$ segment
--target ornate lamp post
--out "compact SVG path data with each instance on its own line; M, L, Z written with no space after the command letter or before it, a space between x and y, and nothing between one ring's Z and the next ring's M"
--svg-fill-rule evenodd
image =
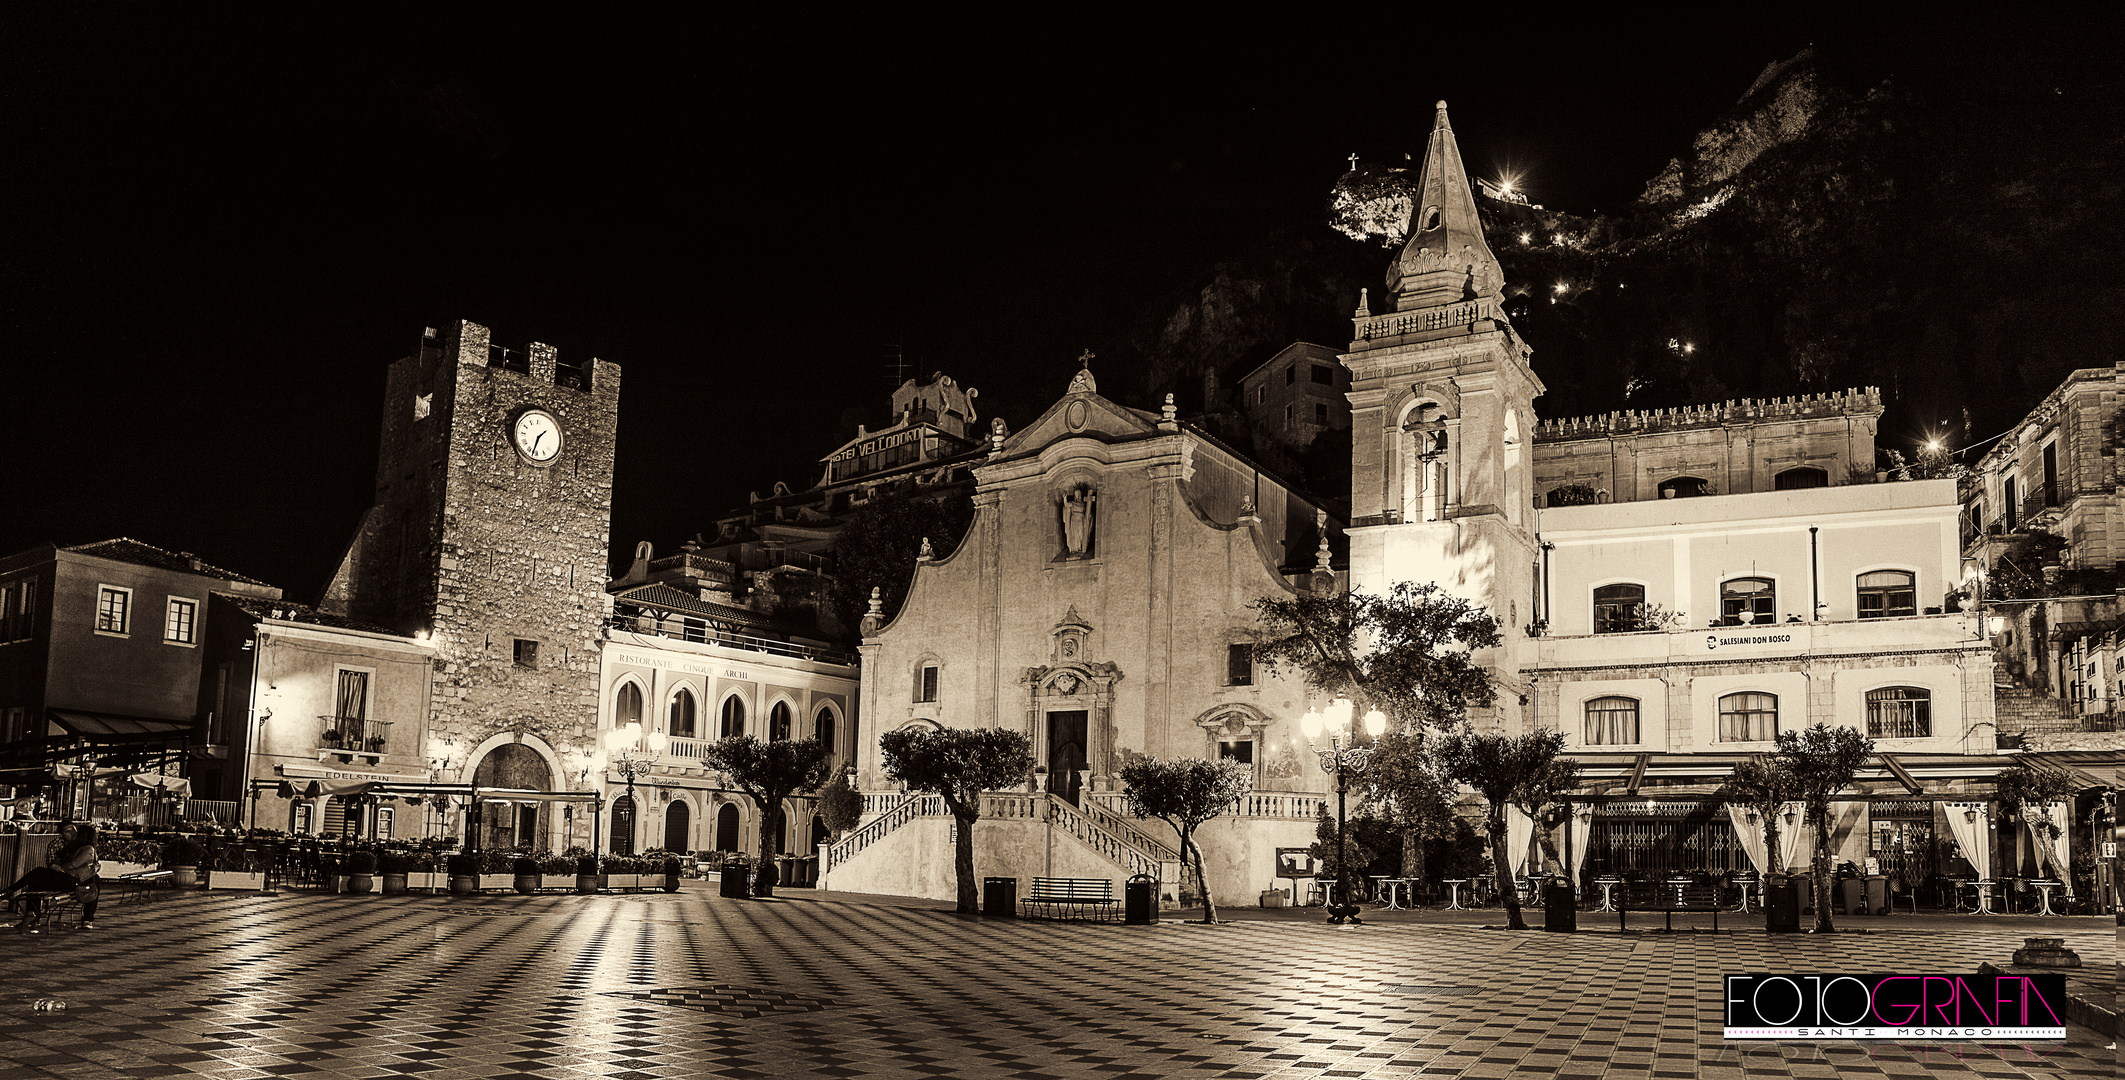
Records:
M638 776L648 776L654 763L661 757L666 741L663 735L652 732L645 734L640 721L632 721L606 735L606 744L610 751L611 763L626 779L626 797L629 814L629 850L623 854L633 855L633 833L636 822L635 782Z
M1355 744L1355 733L1351 730L1354 706L1350 699L1339 697L1330 703L1324 711L1310 710L1301 717L1301 728L1311 744L1326 731L1328 748L1312 746L1323 770L1335 775L1338 804L1336 824L1337 902L1327 907L1330 924L1362 925L1358 906L1351 901L1348 861L1345 843L1347 779L1350 773L1362 773L1369 764L1374 748ZM1363 719L1365 732L1375 739L1386 731L1387 718L1379 709L1371 709Z

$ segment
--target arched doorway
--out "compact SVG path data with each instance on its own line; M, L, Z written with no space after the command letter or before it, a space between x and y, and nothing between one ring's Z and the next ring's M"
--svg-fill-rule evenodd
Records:
M715 850L720 851L739 851L739 812L734 804L724 803L717 813L715 840Z
M488 850L544 850L553 846L543 832L548 825L540 811L543 804L483 800L480 822L481 835L478 846ZM544 758L532 747L517 743L504 743L493 748L478 764L473 773L473 783L481 789L513 789L545 792L551 790L551 770Z
M811 836L812 846L815 850L818 844L825 843L831 839L831 834L821 817L815 814L812 819Z
M690 850L690 807L685 801L676 800L668 805L666 812L663 849L673 852L685 852Z
M635 802L632 796L622 795L613 804L609 852L614 855L629 856L634 855L635 817Z

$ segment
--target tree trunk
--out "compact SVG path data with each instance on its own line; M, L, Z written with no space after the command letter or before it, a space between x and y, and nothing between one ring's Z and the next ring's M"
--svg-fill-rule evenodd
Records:
M1812 933L1834 933L1830 912L1831 900L1829 889L1831 881L1830 820L1828 805L1826 801L1820 808L1811 808L1814 817L1815 833L1815 849L1812 862L1815 893L1815 921Z
M1506 845L1506 830L1502 806L1494 806L1485 827L1490 838L1496 878L1508 912L1508 929L1523 930L1527 928L1524 922Z
M1215 924L1218 920L1214 897L1204 872L1202 852L1193 839L1192 830L1182 832L1181 838L1184 857L1189 859L1203 899L1204 911L1203 924Z
M1403 833L1402 873L1404 877L1411 879L1410 898L1413 907L1417 902L1417 898L1423 887L1425 855L1422 829L1411 829Z
M964 914L977 914L979 910L973 858L972 829L979 816L970 808L953 806L952 811L957 826L955 842L954 861L957 890L957 912Z
M763 804L762 822L759 837L759 853L750 883L753 896L762 896L762 870L773 866L775 827L777 823L773 812L763 809L767 804Z
M1765 834L1767 849L1766 862L1767 874L1783 872L1778 831L1775 821L1776 812L1765 816Z

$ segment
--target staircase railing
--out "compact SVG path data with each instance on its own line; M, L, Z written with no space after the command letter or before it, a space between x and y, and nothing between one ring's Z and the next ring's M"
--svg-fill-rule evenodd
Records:
M941 805L941 800L933 796L918 796L901 794L897 801L888 805L877 817L854 830L826 849L827 863L821 870L828 872L845 863L870 845L882 839L916 817L924 815L924 801L936 801Z
M1156 879L1161 877L1161 863L1166 861L1148 855L1120 837L1097 824L1091 818L1063 800L1050 797L1047 801L1051 821L1103 856L1120 865L1132 875L1143 874Z
M1147 855L1167 862L1178 861L1180 857L1178 850L1172 845L1153 837L1139 828L1103 800L1090 800L1084 809L1095 823L1117 834L1137 847Z

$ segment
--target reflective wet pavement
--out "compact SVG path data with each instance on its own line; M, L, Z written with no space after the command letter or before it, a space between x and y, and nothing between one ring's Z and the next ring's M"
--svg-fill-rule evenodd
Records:
M2004 961L2031 928L1926 918L1868 934L1771 938L1752 928L1722 935L1511 932L1411 916L1340 929L1297 918L1143 927L971 920L922 902L795 892L772 901L728 900L693 881L678 895L480 898L191 895L106 909L98 930L5 938L7 976L0 980L0 1080L16 1077L854 1077L1733 1077L1881 1075L2113 1076L2109 1038L2074 1025L2062 1044L1727 1044L1720 1039L1719 974L1750 971L1974 971L1980 961ZM2100 971L2113 964L2114 924L2106 919L2043 920L2041 932L2063 937ZM63 1014L31 1011L39 997L67 1001Z

